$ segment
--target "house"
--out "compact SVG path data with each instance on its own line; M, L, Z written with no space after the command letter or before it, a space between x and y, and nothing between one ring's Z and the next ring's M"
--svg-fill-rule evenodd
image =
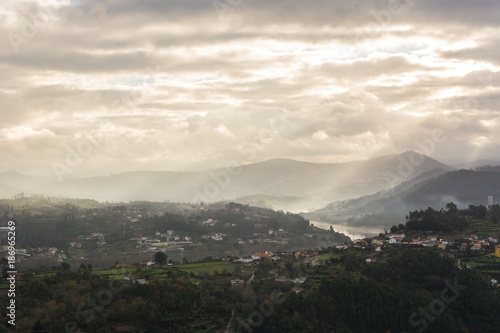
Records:
M291 252L281 252L280 255L285 258L290 258L294 256L295 255Z
M296 294L297 294L303 291L303 288L299 287L294 287L293 289L292 287L292 292Z
M475 244L482 246L489 246L489 242L485 240L478 240L474 241L474 245Z
M243 287L245 285L245 281L241 279L233 279L235 280L231 280L231 286L234 287Z
M380 247L376 247L375 250L377 252L381 252L382 250L383 249L379 246Z
M471 251L479 251L483 250L481 246L482 245L476 244L475 244L471 247Z
M381 238L375 238L372 240L372 244L377 245L383 245L385 241L385 239Z
M360 246L363 247L368 245L367 241L364 239L357 239L353 241L354 243L355 244Z
M252 259L254 260L258 260L267 261L271 260L271 258L273 254L269 252L264 252L266 253L256 253L252 254Z
M132 275L128 275L124 277L123 276L123 280L126 282L133 282L135 279L136 278Z
M341 245L337 245L336 248L337 249L346 249L350 247L346 244L339 244Z
M497 245L495 248L495 255L496 257L500 257L500 245Z
M154 265L155 265L155 261L151 260L142 260L139 262L140 266L145 266L150 267Z
M445 244L441 242L436 244L438 245L437 246L442 249L444 249L442 250L446 249L446 244Z
M215 220L209 219L200 223L202 224L200 225L207 226L213 227L213 226L219 221Z
M128 264L119 264L114 267L116 268L126 268L132 266Z
M305 282L307 278L305 277L297 277L299 278L292 279L292 282L301 284L305 283Z
M460 247L460 251L466 252L465 251L467 250L468 244L466 243L462 243Z
M497 243L499 242L498 238L489 237L488 240L490 243Z
M275 278L275 282L287 282L291 281L291 278L287 277L280 276L282 277L277 277Z
M241 258L238 260L242 263L249 263L253 261L255 259L251 258Z
M212 236L211 237L212 239L218 241L222 241L224 236L227 236L224 234L220 233L216 233Z
M451 240L442 239L441 242L442 244L452 246L455 244L455 241Z

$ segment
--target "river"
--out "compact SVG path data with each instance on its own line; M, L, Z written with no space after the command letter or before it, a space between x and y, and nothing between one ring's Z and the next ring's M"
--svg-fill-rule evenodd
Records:
M334 224L326 222L316 221L309 221L315 226L324 229L329 229L331 225L335 231L342 233L351 238L352 240L357 239L376 236L380 233L383 233L384 231L383 227L364 227L350 226L339 224Z

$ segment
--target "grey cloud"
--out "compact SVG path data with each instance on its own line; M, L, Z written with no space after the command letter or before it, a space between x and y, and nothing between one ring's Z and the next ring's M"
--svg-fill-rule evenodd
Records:
M453 51L443 52L443 56L447 58L468 60L485 61L492 63L496 65L500 65L500 60L498 56L498 51L500 48L500 38L497 36L494 37L480 40L478 47L464 49Z
M100 122L106 123L106 142L76 170L77 174L108 173L141 168L168 170L194 165L200 168L220 166L231 158L248 162L238 151L238 146L259 143L259 133L277 121L286 120L270 143L265 145L253 161L279 156L320 161L348 160L377 154L418 148L417 142L424 140L437 128L445 129L448 140L435 149L435 157L457 157L461 151L480 148L474 138L483 135L490 141L481 148L486 155L500 140L494 129L498 125L499 71L491 66L498 65L498 1L477 2L460 0L415 1L414 6L398 14L390 13L387 0L360 1L244 0L220 19L211 1L191 0L106 1L82 0L78 5L61 8L54 19L15 53L6 38L0 40L0 69L7 79L0 82L0 111L4 133L23 125L27 132L2 136L0 155L10 162L4 167L26 172L36 169L31 162L37 159L50 172L50 162L64 158L66 145L74 146L79 138ZM20 30L23 19L13 25L0 18L0 26L7 32ZM477 48L461 49L459 44L477 40ZM457 129L449 124L452 119L463 120ZM439 51L453 42L455 51ZM469 67L462 67L466 59L472 60ZM457 96L448 96L456 88ZM153 76L150 68L158 68Z

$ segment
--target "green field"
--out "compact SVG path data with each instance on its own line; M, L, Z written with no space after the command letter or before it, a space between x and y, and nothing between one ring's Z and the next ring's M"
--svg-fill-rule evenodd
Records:
M467 234L476 233L480 236L483 237L491 235L500 235L500 223L496 224L486 220L469 220L469 224L470 224L466 231Z
M314 256L314 258L326 260L328 260L332 258L339 258L344 254L330 253L323 253L316 256Z
M177 269L188 273L192 273L196 275L199 275L203 273L213 274L216 270L221 274L225 269L228 273L232 273L237 265L230 262L207 262L205 263L197 263L195 264L177 265L173 267Z
M127 275L132 274L140 267L132 266L130 267L123 268L119 268L108 270L100 270L92 271L92 274L99 275L106 275L110 277L111 278L122 278Z
M500 277L500 258L494 257L488 257L482 256L463 260L463 264L468 264L481 271L486 272L497 278Z

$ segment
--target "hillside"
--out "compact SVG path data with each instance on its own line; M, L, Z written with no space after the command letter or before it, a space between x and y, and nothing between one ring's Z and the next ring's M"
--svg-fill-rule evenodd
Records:
M497 203L500 196L500 173L481 171L462 170L449 172L439 175L440 171L435 170L437 176L415 183L417 179L402 184L394 189L342 203L334 203L327 206L310 214L303 215L312 220L331 221L345 221L350 218L350 222L359 225L372 225L387 226L391 223L400 223L400 216L404 216L408 211L430 207L440 209L450 202L454 202L460 207L465 207L469 204L482 204L486 205L488 196L492 195Z

